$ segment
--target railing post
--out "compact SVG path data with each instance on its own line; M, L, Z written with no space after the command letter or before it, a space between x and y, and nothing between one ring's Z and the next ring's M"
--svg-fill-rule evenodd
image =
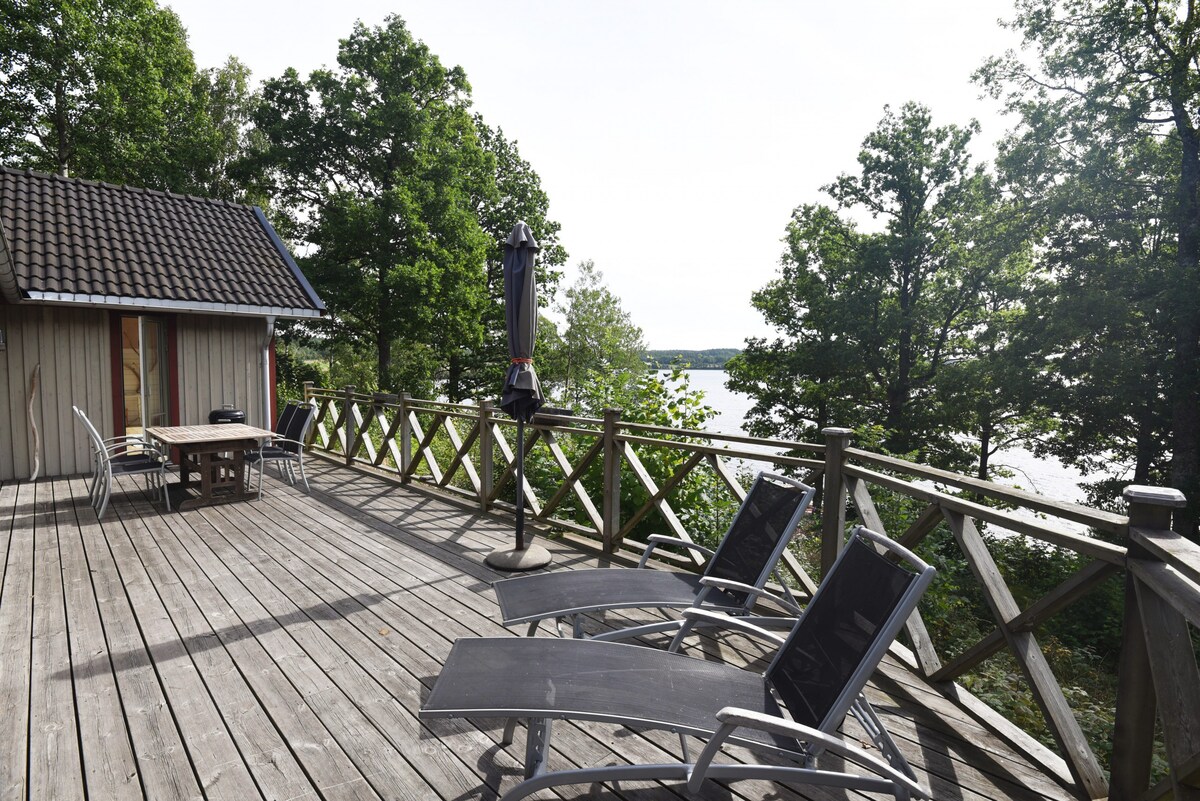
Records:
M352 411L353 407L353 397L355 389L355 385L346 385L344 389L343 410L343 418L345 429L345 452L344 452L346 466L353 466L353 455L356 443L356 434Z
M603 523L602 540L604 553L613 553L618 546L617 535L620 530L620 510L621 460L619 444L616 439L621 413L621 409L605 409L603 413L603 493L601 513Z
M1133 801L1141 798L1150 785L1157 705L1144 626L1131 571L1126 570L1122 641L1122 648L1119 661L1109 796L1110 801ZM1122 492L1128 507L1129 528L1170 530L1173 509L1184 504L1182 493L1172 489L1137 486L1129 486ZM1149 554L1127 535L1126 544L1129 559L1145 559Z
M487 513L490 508L490 500L494 484L494 444L492 423L493 405L491 400L481 400L479 404L478 434L479 450L480 505L482 513Z
M311 405L313 396L314 382L306 380L303 384L303 402L307 405ZM310 448L316 436L316 431L317 427L315 424L309 426L306 436L304 446L306 449ZM319 415L321 409L314 410L314 415Z
M849 447L852 430L847 428L829 427L821 430L826 439L825 462L823 481L821 560L821 572L823 577L831 570L843 545L846 521L847 490L842 471L845 460L845 449Z
M411 394L407 392L400 392L398 401L399 405L400 425L399 433L401 461L399 467L402 483L407 483L411 480L408 472L412 459L411 447L412 443L412 429L409 414L409 402L411 398Z

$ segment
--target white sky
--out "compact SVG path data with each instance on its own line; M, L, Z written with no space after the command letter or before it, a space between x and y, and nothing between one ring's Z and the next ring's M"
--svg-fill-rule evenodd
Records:
M474 105L489 124L501 127L541 177L572 265L591 258L653 348L741 347L746 337L770 334L749 297L776 274L785 225L794 206L826 200L818 190L842 172L854 171L860 142L878 123L885 105L915 100L931 107L936 125L978 119L984 127L976 153L986 158L1005 127L993 101L982 99L968 76L987 58L1017 43L995 20L1012 16L1011 0L771 0L711 2L700 0L425 0L327 2L264 0L162 0L182 17L199 67L216 66L234 54L251 68L255 81L279 75L289 65L302 74L335 62L338 40L349 35L355 19L378 25L387 13L397 13L446 65L462 65L472 85Z

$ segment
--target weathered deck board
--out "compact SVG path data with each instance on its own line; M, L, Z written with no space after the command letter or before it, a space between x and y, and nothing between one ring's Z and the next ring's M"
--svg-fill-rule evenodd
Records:
M0 800L25 799L29 782L28 767L30 696L30 664L32 644L32 624L34 529L34 497L37 485L21 484L4 494L11 507L0 513L2 518L11 522L6 552L4 582L0 595L0 710L5 710L5 732L0 737Z
M455 637L517 635L500 626L490 583L499 575L483 564L483 556L511 539L510 523L423 493L313 459L310 465L311 496L268 477L264 500L167 514L135 481L121 480L104 520L96 522L83 478L0 485L0 705L9 711L0 739L0 798L68 798L489 799L518 782L520 748L500 748L501 720L419 722L416 713ZM893 662L887 664L868 693L917 771L939 800L1064 799L1070 796ZM593 723L556 728L554 765L586 766L628 759L661 761L678 758L678 740L667 732L636 734ZM726 788L708 783L699 797L709 799L864 799L863 794L739 781ZM699 641L695 653L746 663L762 662L763 649L736 636ZM689 797L681 786L624 782L601 795L632 800ZM553 541L554 569L596 566L604 561ZM585 623L591 629L646 617L637 612L594 616ZM595 789L581 786L537 797L590 798ZM734 749L732 759L753 759Z

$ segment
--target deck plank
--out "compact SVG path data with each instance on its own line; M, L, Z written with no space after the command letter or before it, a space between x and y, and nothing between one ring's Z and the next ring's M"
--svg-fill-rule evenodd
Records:
M146 795L152 798L202 799L203 793L154 667L153 658L142 637L138 611L130 600L108 542L106 528L121 526L106 509L105 521L97 523L94 514L83 509L81 531L84 551L91 573L108 653L115 676L124 717ZM131 479L119 480L112 494L123 493L137 486Z
M308 777L225 647L217 633L207 622L191 592L202 592L205 578L185 572L189 580L185 582L167 557L159 543L169 541L174 535L164 518L148 517L147 525L133 531L131 539L209 693L220 710L261 794L266 798L295 799L318 797Z
M106 525L108 543L130 603L136 610L144 648L150 656L172 716L179 730L190 762L206 798L240 799L257 795L259 791L229 731L161 598L159 585L148 575L141 557L132 544L131 537L137 536L159 517L152 508L136 509L129 503L138 496L127 493L113 505L121 525Z
M3 586L0 590L0 709L5 711L4 731L0 738L0 801L26 800L29 780L28 769L30 697L30 669L32 652L34 523L33 503L38 484L22 483L6 494L13 506L5 515L11 522Z
M172 536L158 543L199 610L237 668L239 674L288 745L289 751L302 767L318 796L329 801L376 801L380 798L340 747L290 679L282 664L294 656L292 652L260 639L259 634L268 624L259 616L246 621L239 613L238 597L228 598L221 590L221 584L232 579L232 567L205 556L203 545L192 527L193 523L205 524L198 510L181 514L174 522Z
M320 460L310 461L311 495L268 475L263 500L169 513L133 480L121 480L104 521L97 523L83 478L0 485L0 701L9 700L11 736L0 742L0 798L260 798L362 801L385 798L491 799L520 781L521 744L500 748L501 720L418 720L417 713L456 637L523 635L500 625L491 582L502 575L484 564L486 554L511 540L511 520ZM888 660L867 692L920 777L939 799L1064 801L1070 794L898 664ZM665 732L635 732L590 722L558 724L552 765L570 767L679 758L677 737ZM757 782L706 783L698 798L720 801L867 800L871 795ZM688 644L694 655L762 668L767 650L740 637L705 635ZM603 788L602 796L634 801L690 798L680 784L643 782ZM552 569L599 566L613 561L551 540ZM586 617L588 630L625 625L656 614L630 610ZM575 800L593 796L597 789L574 785L537 796ZM754 761L749 751L726 749L730 759ZM860 737L856 722L846 722L847 736Z
M29 792L31 798L61 799L65 801L84 798L85 794L70 665L70 652L56 511L54 482L38 482L35 502L34 595L32 639L29 738Z
M70 666L69 678L73 680L86 791L90 797L125 801L144 797L137 765L124 722L116 680L105 644L105 636L83 547L82 526L96 524L84 478L61 482L55 489L56 511L69 630Z

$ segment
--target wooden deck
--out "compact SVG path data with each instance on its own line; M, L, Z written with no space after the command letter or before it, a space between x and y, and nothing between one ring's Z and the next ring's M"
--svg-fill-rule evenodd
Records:
M120 479L103 521L96 522L82 477L0 485L0 702L0 799L456 799L490 798L519 781L519 762L498 745L501 720L418 722L417 711L455 637L514 634L501 627L489 583L500 575L483 565L483 555L511 538L510 523L475 514L445 500L314 459L310 461L311 496L268 478L264 500L167 514L133 479ZM1067 799L1068 793L891 662L878 674L871 693L880 713L937 799ZM676 758L676 738L593 725L561 726L553 765L592 765L633 758L661 761ZM860 794L741 781L725 788L709 783L701 797L715 799L861 798ZM575 787L544 797L651 799L689 797L680 786L624 783L618 788ZM704 648L729 659L754 659L757 652L745 642L709 643ZM597 559L552 543L557 568L596 565ZM511 753L522 754L521 733Z

